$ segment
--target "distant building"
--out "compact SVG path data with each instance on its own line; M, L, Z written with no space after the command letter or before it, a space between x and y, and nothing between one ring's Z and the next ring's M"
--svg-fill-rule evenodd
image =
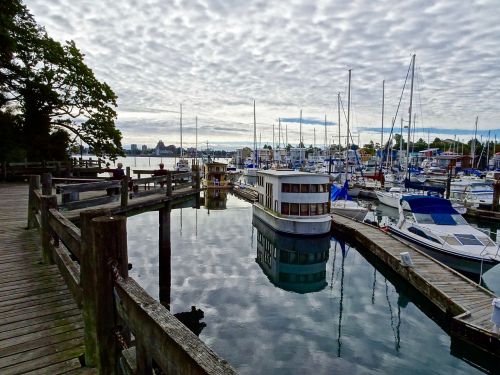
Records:
M156 147L155 148L154 152L156 156L164 156L168 154L167 149L165 145L162 140L159 140Z
M131 151L132 153L136 153L138 152L138 148L137 144L131 144Z
M148 149L147 145L142 145L142 153L147 153Z

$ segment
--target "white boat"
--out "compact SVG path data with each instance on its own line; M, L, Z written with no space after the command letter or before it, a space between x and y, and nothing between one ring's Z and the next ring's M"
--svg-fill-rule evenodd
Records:
M357 202L352 200L348 194L348 184L346 181L343 188L339 188L339 187L333 184L331 187L331 191L330 195L331 201L330 212L333 213L342 215L358 221L363 221L368 211L366 207L362 206Z
M491 207L493 203L493 198L494 190L492 184L483 180L474 181L476 180L466 181L452 181L450 189L450 199L454 201L461 202L467 207L482 208L487 209Z
M399 208L399 203L402 197L407 196L418 196L425 197L427 196L423 190L419 193L415 192L406 192L404 188L400 187L393 187L386 191L380 190L376 191L377 199L383 204L395 208ZM461 214L466 214L466 207L462 203L458 202L453 202L452 204L453 208ZM408 206L404 206L404 210L409 210Z
M299 235L320 235L330 232L331 218L328 211L329 191L328 193L329 176L289 170L262 170L257 172L257 180L256 189L258 193L258 200L253 205L253 215L261 220L275 230L284 233Z
M454 209L450 201L442 198L413 195L401 197L399 207L399 220L397 224L389 223L388 228L390 232L412 243L431 256L455 269L465 272L476 274L482 274L500 262L500 247L490 239L488 235L468 224L458 211ZM409 209L411 213L403 212L404 208Z

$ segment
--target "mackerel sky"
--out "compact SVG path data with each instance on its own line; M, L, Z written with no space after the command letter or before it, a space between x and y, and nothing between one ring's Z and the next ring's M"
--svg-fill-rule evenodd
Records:
M385 107L384 128L391 126L413 52L416 56L414 108L417 137L436 137L469 139L477 115L479 129L485 136L489 130L500 137L500 76L500 3L495 1L313 1L195 0L191 1L129 0L27 0L26 4L37 20L57 41L74 40L98 78L107 82L118 95L118 126L123 133L125 144L135 143L153 145L161 138L168 144L179 144L179 104L183 105L183 146L195 146L195 116L198 116L198 142L219 147L251 145L253 141L253 100L256 99L257 133L263 144L272 142L272 127L275 123L275 142L278 143L278 118L288 118L288 143L298 144L298 121L301 108L306 122L303 126L304 143L312 145L316 131L316 145L324 145L324 117L328 122L328 142L338 142L337 95L339 91L347 112L348 69L352 69L352 123L355 140L360 133L361 143L380 140L382 96L382 81L385 80ZM408 119L409 81L396 121L398 129L401 115ZM341 133L345 134L345 116L341 115ZM283 122L281 143L286 135Z

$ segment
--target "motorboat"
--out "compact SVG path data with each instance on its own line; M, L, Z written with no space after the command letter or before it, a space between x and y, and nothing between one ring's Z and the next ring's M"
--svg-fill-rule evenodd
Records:
M257 181L256 188L258 195L258 200L253 205L253 215L261 220L275 230L279 232L298 235L321 235L330 232L331 219L328 209L329 196L328 192L329 176L290 170L262 170L257 172Z
M461 202L467 207L470 207L488 209L492 207L494 190L492 184L479 179L478 181L473 180L469 181L452 181L450 189L450 199L454 201Z
M481 274L500 263L500 247L484 232L470 225L452 205L450 201L442 198L416 195L402 195L399 204L399 219L397 223L388 223L387 228L391 233L402 238L407 241L412 243L429 255L457 270L474 274ZM404 212L405 208L410 212Z

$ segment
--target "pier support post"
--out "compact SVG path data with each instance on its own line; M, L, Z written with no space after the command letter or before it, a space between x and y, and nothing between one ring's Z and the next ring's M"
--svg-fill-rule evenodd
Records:
M160 303L170 310L171 292L171 232L170 228L171 218L171 211L170 204L168 201L164 208L159 209L159 297Z
M51 250L50 242L52 235L52 231L49 224L49 210L53 208L57 208L57 198L54 194L50 196L41 196L41 231L42 253L44 262L50 264L54 264L53 257Z
M128 277L128 265L126 223L126 217L122 216L109 217L105 216L100 216L90 220L90 228L91 240L90 253L85 255L93 262L92 273L86 275L86 286L92 289L83 289L83 297L85 330L92 331L84 334L95 337L95 357L99 374L117 374L117 366L120 350L114 331L118 325L118 318L115 310L114 293L114 276L111 265L116 265L120 276ZM88 315L89 310L93 310L93 316ZM92 271L87 268L87 272Z
M35 199L35 191L40 189L40 175L31 175L29 182L29 191L28 214L28 220L27 229L31 229L35 228L35 214L36 214L35 210L37 205Z
M494 184L494 192L492 206L492 210L495 212L497 212L499 207L500 189L500 180L496 180Z
M98 217L105 215L105 210L100 209L96 210L87 210L80 213L81 245L80 274L80 283L83 291L82 306L82 312L84 323L85 366L93 367L97 366L97 346L96 342L97 338L95 332L96 307L94 301L93 296L95 292L94 288L96 283L94 269L94 265L95 261L92 249L92 219Z
M45 195L52 195L52 177L51 173L43 173L42 176L41 181L42 179L42 194Z

